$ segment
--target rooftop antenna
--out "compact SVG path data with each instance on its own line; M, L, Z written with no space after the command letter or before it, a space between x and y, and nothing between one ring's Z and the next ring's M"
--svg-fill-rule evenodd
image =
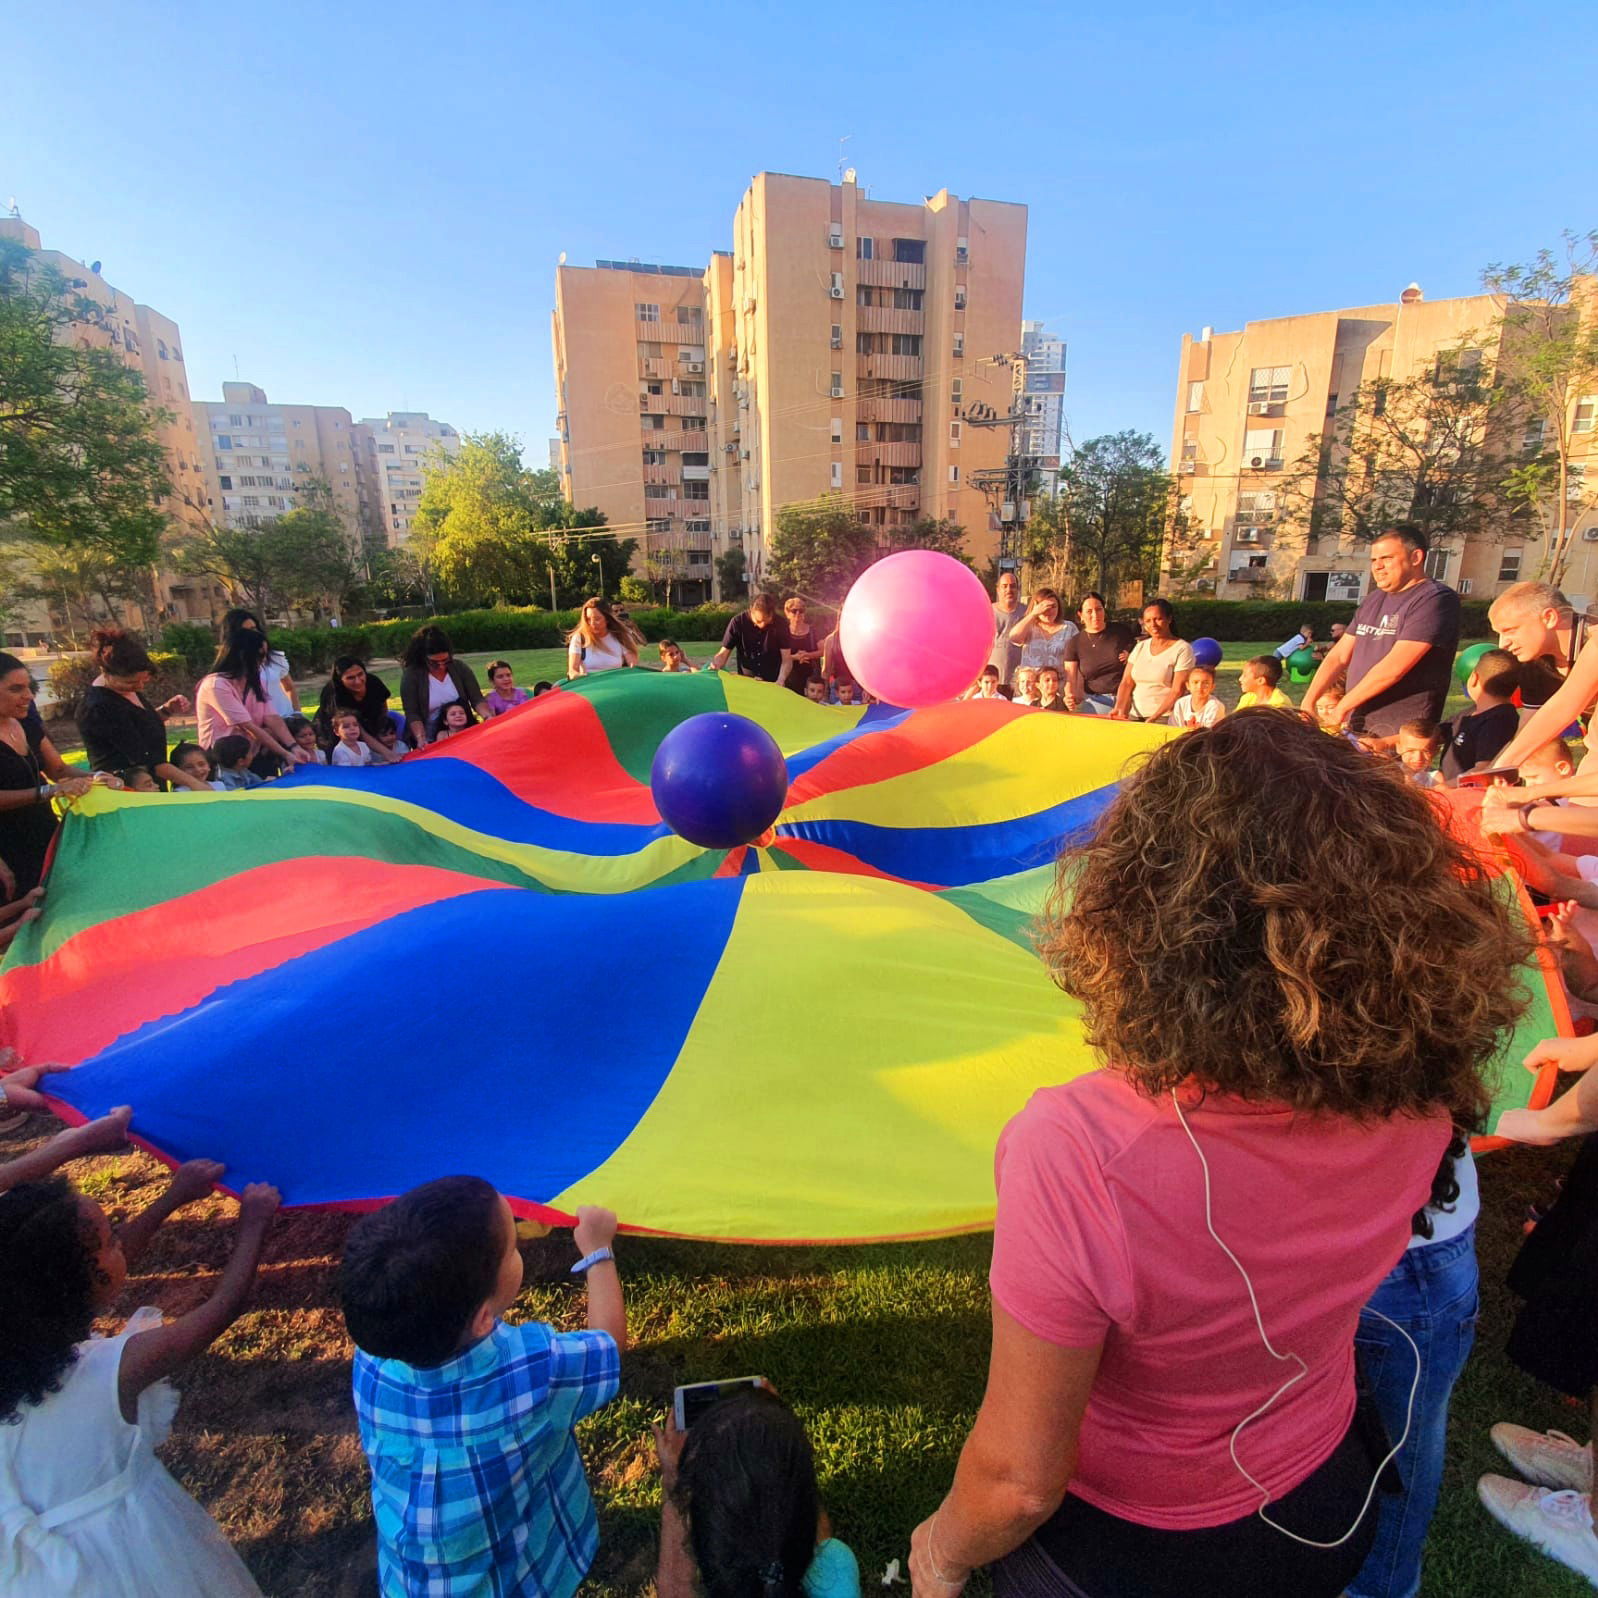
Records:
M838 141L839 158L837 164L840 184L844 181L845 169L845 155L844 146L851 140L852 136L846 135L840 137Z
M235 377L236 381L239 380L240 375L238 358L236 354L233 357L233 363L235 367Z
M20 219L21 215L16 197L14 195L9 198L8 205L8 213L11 219Z

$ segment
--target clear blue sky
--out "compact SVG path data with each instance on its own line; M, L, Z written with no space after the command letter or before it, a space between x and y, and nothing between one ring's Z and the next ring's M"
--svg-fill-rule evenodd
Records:
M542 465L553 413L548 324L556 259L630 258L695 265L729 244L731 216L751 174L762 169L835 177L840 147L878 197L910 201L941 188L1030 205L1026 316L1047 320L1070 344L1068 415L1075 438L1133 426L1168 444L1179 336L1202 326L1393 299L1414 278L1432 298L1473 291L1485 262L1523 259L1564 229L1598 227L1589 109L1598 72L1598 35L1586 6L1390 5L1125 6L890 4L673 5L500 3L225 6L90 3L7 7L0 115L0 201L13 194L47 246L103 264L108 281L179 321L195 397L216 398L235 368L280 401L345 405L357 416L421 408L464 429L519 432L530 463Z

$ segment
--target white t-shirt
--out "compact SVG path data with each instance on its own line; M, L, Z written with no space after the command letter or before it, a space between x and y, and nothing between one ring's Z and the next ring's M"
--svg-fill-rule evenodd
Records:
M569 647L569 661L574 663L580 660L584 670L588 674L625 667L626 659L622 644L612 635L607 635L585 649L580 640L574 639Z
M1195 709L1191 695L1185 695L1178 699L1169 717L1170 725L1186 729L1195 718L1198 726L1211 727L1224 717L1224 707L1218 698L1212 696L1201 709Z
M285 679L291 676L289 664L283 652L273 649L260 667L260 677L264 693L270 708L281 717L286 717L294 713L294 707L282 685Z
M1174 679L1175 673L1190 671L1196 663L1192 648L1188 641L1177 639L1161 652L1155 655L1147 638L1136 643L1128 659L1126 671L1133 683L1132 704L1138 715L1146 719L1153 713Z
M358 754L341 741L333 747L331 755L331 765L336 766L363 767L371 764L371 754L369 746L363 741L358 742Z
M444 706L459 700L460 696L452 677L447 673L441 681L435 678L428 672L429 711L433 715Z

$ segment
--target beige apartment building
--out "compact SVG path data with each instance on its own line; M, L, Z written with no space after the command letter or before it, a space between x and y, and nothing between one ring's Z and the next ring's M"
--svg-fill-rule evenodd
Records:
M612 262L557 271L553 336L564 492L573 503L603 509L619 536L638 537L647 557L669 549L686 600L709 596L713 560L730 548L742 549L750 581L758 583L779 509L842 493L869 524L884 529L947 516L965 526L971 555L984 560L997 549L1003 493L978 486L1002 476L1011 430L976 425L971 416L999 419L1021 404L1012 360L1020 334L1026 236L1025 206L938 194L914 205L871 199L848 173L842 183L762 172L754 178L734 217L733 246L701 269Z
M1384 378L1402 381L1435 367L1440 358L1497 364L1497 303L1488 294L1429 301L1413 283L1394 303L1251 322L1237 332L1184 335L1181 345L1171 459L1196 545L1167 552L1167 567L1208 546L1213 554L1194 586L1223 598L1360 599L1369 583L1366 548L1355 539L1328 534L1308 538L1302 525L1285 526L1276 488L1315 435L1329 431L1339 404L1346 404L1362 383ZM1489 598L1516 580L1535 575L1541 552L1540 530L1530 525L1524 538L1464 536L1438 542L1428 561L1429 574L1468 595ZM1598 514L1577 473L1572 484L1572 509L1579 517L1566 588L1575 598L1598 593ZM1540 446L1541 426L1505 414L1500 448L1506 457L1529 456ZM1574 441L1581 453L1593 452L1598 397L1587 397L1573 408Z
M116 350L125 362L142 374L150 405L163 413L156 432L165 452L173 493L159 506L179 522L196 513L193 506L203 501L206 450L196 430L191 411L181 335L176 322L114 288L102 276L97 262L89 266L57 251L42 249L39 232L16 215L0 218L0 238L11 239L36 253L42 265L56 268L86 305L83 316L72 325L71 336L88 347ZM221 591L210 579L188 577L165 570L153 574L158 615L146 616L139 605L129 605L119 619L128 625L152 631L167 620L208 620ZM42 602L19 607L4 635L8 647L46 646L64 618L52 616Z
M460 439L457 430L448 424L433 420L427 413L391 412L384 418L366 418L356 424L358 446L365 457L360 476L371 486L381 541L394 548L408 539L422 491L424 462L437 450L452 457L460 452Z

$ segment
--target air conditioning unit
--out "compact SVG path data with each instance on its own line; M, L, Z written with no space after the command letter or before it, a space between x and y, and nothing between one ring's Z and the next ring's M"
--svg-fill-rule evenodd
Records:
M736 445L729 443L723 446L724 453L731 455L736 453Z
M832 387L830 391L830 397L837 398L843 397L844 392L841 383Z
M751 453L749 450L745 449L740 452L740 460L746 461L750 459Z
M1196 474L1197 461L1185 460L1180 463L1179 468L1180 473L1186 475L1191 475Z
M1199 592L1209 593L1214 591L1215 583L1212 579L1206 578L1200 578L1195 581L1195 589Z
M1266 457L1256 455L1250 459L1250 465L1251 469L1263 469L1266 464Z
M832 284L829 290L830 297L837 300L842 300L844 297L844 290L841 284Z
M1236 529L1234 535L1234 543L1257 544L1260 539L1263 529L1257 526L1244 526Z
M703 374L706 364L702 361L689 361L684 363L684 370L690 374Z
M833 349L842 349L842 338L840 334L839 336L831 338L829 346Z
M834 228L829 231L828 241L829 247L839 249L843 248L843 236L841 228Z
M1271 411L1271 403L1267 401L1247 403L1247 414L1257 416L1268 416Z
M1472 591L1473 584L1472 580L1468 578L1461 578L1457 584L1457 591L1461 594L1468 594Z

